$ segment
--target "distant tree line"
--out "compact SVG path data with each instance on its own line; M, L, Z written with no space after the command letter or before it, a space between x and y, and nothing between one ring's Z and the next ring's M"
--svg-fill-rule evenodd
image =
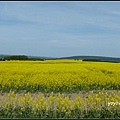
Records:
M12 60L27 60L36 61L37 60L44 61L44 59L40 58L28 58L27 56L23 55L16 55L12 56L8 56L1 58L0 57L0 61L2 61L9 60L7 61Z
M87 58L82 60L83 61L92 61L97 62L101 62L101 60L96 58L97 59L91 58Z
M116 63L120 63L117 61L105 60L98 59L96 58L97 59L91 58L85 58L87 59L83 59L82 61L86 61L97 62L107 62Z
M78 59L73 59L76 60L80 60Z
M28 60L35 61L40 61L38 60L43 61L46 59L40 58L28 58Z
M2 59L9 60L27 60L29 58L27 56L23 55L16 55L12 56L7 56Z
M4 58L0 58L0 61L5 61L5 59Z

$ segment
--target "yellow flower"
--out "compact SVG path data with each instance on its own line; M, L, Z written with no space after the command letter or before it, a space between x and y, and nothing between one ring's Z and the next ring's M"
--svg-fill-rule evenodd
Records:
M34 115L36 115L36 112L34 112Z
M65 107L62 107L62 112L66 112L66 111Z
M25 111L25 108L23 107L20 108L22 109L20 110Z
M68 115L72 114L71 113L71 111L68 111Z

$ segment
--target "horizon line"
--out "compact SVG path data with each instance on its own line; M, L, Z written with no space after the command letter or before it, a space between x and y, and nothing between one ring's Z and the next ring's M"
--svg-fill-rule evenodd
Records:
M82 56L93 56L96 57L94 56L99 57L107 57L116 58L120 58L120 57L107 56L103 55L71 55L65 56L57 57L43 56L35 55L21 54L0 54L1 55L10 55L8 56L20 55L31 56L36 57L40 57L53 58L60 58L69 57Z

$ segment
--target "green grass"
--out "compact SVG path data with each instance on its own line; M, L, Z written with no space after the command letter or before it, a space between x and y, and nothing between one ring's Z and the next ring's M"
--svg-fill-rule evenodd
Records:
M114 110L112 110L110 111L104 108L98 111L99 110L88 110L80 111L79 109L71 110L71 114L67 114L67 112L60 112L52 111L52 110L47 112L44 110L38 111L37 110L35 115L31 108L28 107L27 106L23 112L20 107L15 109L12 108L12 106L9 110L8 112L6 109L1 109L0 112L0 118L120 118L120 111Z

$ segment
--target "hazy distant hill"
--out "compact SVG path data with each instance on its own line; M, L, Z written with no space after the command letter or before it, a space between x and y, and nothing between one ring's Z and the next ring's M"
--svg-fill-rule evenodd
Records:
M29 56L25 55L29 58L40 59L54 59L56 58L48 57L36 56ZM3 58L9 56L13 56L15 55L10 55L0 54L0 58Z
M11 55L8 55L0 54L0 58L6 57Z
M81 60L86 59L100 59L102 61L113 61L120 62L120 58L110 57L96 56L71 56L69 57L62 57L59 59L77 59Z
M88 59L98 59L102 61L107 61L120 62L120 58L111 57L99 56L74 56L64 57L58 58L48 57L34 56L27 56L28 58L41 59L77 59L81 60ZM8 56L13 56L11 55L0 54L0 58L2 58Z
M56 58L48 57L36 56L28 56L26 57L30 58L43 59L54 59Z

